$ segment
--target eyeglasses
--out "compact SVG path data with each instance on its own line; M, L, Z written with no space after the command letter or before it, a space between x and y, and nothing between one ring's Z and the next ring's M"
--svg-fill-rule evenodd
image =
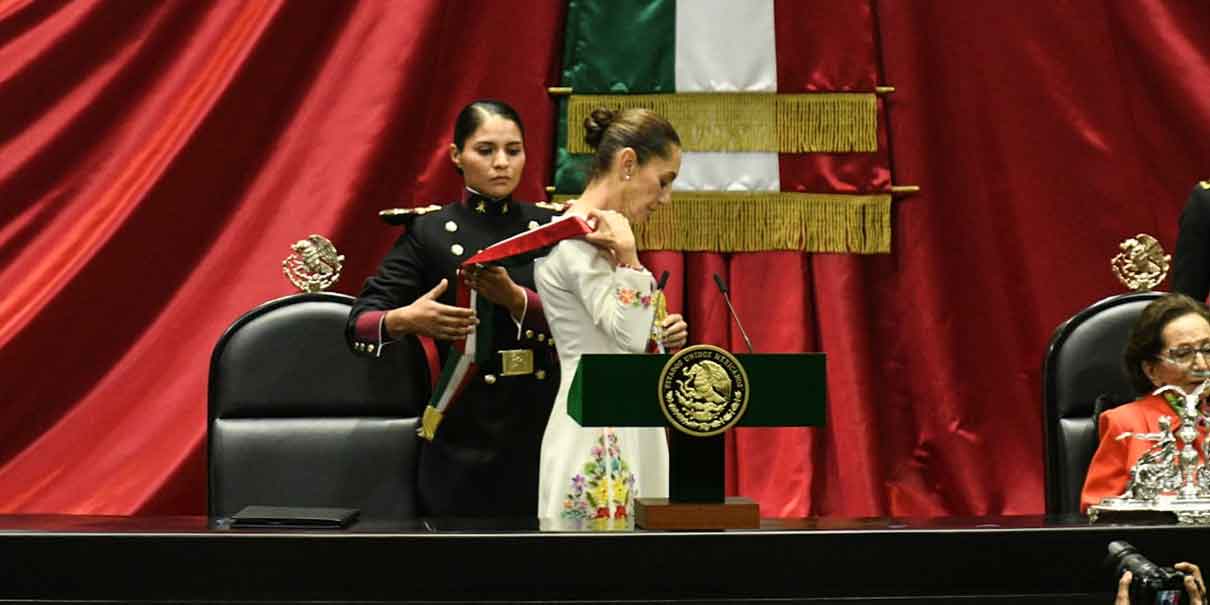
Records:
M1203 356L1203 360L1210 362L1210 342L1206 342L1196 347L1188 346L1171 349L1164 354L1157 357L1161 360L1179 366L1187 366L1192 364L1199 353Z

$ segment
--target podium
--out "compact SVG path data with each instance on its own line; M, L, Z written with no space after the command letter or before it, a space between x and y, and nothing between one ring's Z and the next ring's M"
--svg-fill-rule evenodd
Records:
M669 498L637 498L635 509L636 526L653 529L721 529L759 527L759 506L746 497L725 497L725 460L724 433L733 426L754 427L823 426L825 419L826 383L826 356L821 353L791 354L732 354L712 346L696 344L673 355L588 354L581 357L568 396L568 413L583 427L666 427L669 438ZM700 386L693 360L707 354L715 356L720 367L738 365L739 374L733 374L727 405L739 412L721 424L686 428L683 421L693 422L664 404L676 401L689 383ZM741 388L744 406L737 406Z

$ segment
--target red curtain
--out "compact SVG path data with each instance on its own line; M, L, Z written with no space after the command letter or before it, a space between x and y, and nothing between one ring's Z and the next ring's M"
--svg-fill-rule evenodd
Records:
M449 201L460 186L446 156L454 114L468 100L489 95L513 102L525 118L529 164L518 196L538 200L549 180L554 108L544 88L557 80L563 7L557 2L370 1L362 2L137 2L0 0L0 512L199 513L205 510L205 389L210 350L227 325L247 309L292 290L278 269L291 243L313 232L328 235L349 259L337 290L354 294L397 234L374 216L379 208ZM893 253L881 256L650 253L649 265L672 268L673 303L686 313L694 341L743 346L708 275L726 277L758 351L824 351L829 355L827 428L743 430L733 441L732 489L759 498L764 514L909 515L1030 513L1042 511L1040 361L1051 330L1063 319L1098 298L1121 291L1107 268L1121 238L1151 232L1171 250L1181 203L1196 181L1210 176L1210 4L1065 0L1032 12L1010 3L869 1L855 13L826 0L811 0L817 17L800 37L804 53L819 54L816 82L852 82L864 73L850 57L873 42L880 82L897 87L883 107L894 183L920 185L923 193L895 201ZM819 171L783 167L783 188L819 189Z

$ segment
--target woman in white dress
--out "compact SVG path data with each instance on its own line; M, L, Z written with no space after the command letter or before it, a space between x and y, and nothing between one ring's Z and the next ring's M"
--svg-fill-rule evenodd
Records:
M671 201L671 185L681 167L680 139L668 121L649 110L631 109L615 113L599 108L585 122L587 143L594 151L592 171L582 197L571 203L564 216L580 216L594 226L594 231L580 239L564 240L535 265L535 281L557 349L562 372L559 392L541 444L538 517L571 521L620 520L632 523L634 498L668 496L668 445L663 428L583 428L567 414L567 395L582 353L645 353L653 340L674 349L686 343L687 327L680 315L670 314L660 326L654 326L656 284L651 273L640 264L631 224L644 222L652 212Z

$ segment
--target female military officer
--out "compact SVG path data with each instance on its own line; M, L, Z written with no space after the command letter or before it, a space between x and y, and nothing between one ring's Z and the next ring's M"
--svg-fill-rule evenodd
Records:
M431 442L422 442L418 486L423 513L433 516L534 516L536 505L540 440L559 384L558 368L533 280L532 262L509 268L493 267L467 275L457 274L459 264L480 249L549 221L556 212L555 207L520 202L511 198L525 166L524 129L516 110L497 100L478 100L466 106L457 117L450 152L451 161L464 178L465 188L458 202L411 211L409 227L386 256L374 276L367 280L350 314L347 335L357 353L377 355L381 348L412 334L434 338L442 364L448 358L451 341L465 337L480 320L471 309L455 306L455 279L494 303L493 350L510 352L507 358L495 353L449 407ZM532 357L532 367L514 362Z

